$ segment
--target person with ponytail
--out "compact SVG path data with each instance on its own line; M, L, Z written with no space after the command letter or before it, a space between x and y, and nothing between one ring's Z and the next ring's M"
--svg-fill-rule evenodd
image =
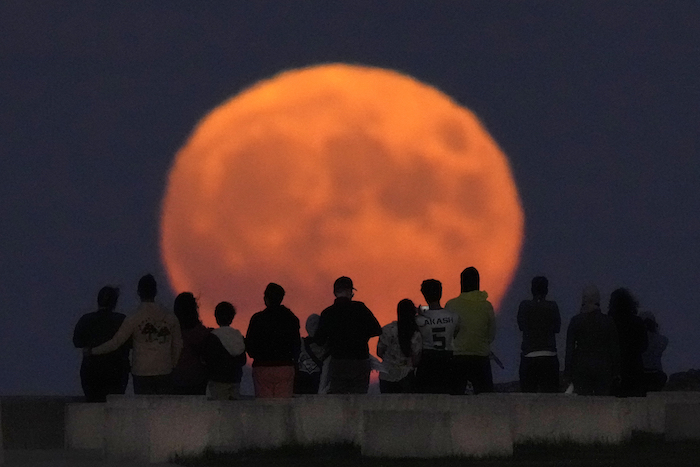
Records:
M397 320L383 327L377 346L377 355L383 359L383 369L379 375L380 389L381 393L409 393L414 392L415 378L415 369L420 359L422 347L421 335L415 322L417 309L412 301L408 299L403 299L397 304Z

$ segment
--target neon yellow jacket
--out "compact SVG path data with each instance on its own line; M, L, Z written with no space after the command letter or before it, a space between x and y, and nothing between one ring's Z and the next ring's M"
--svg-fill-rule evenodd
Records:
M448 301L444 309L457 313L460 319L460 329L453 342L455 355L466 355L489 356L490 352L490 345L494 340L496 331L495 316L492 304L487 300L488 296L487 292L478 290L462 293L457 297Z

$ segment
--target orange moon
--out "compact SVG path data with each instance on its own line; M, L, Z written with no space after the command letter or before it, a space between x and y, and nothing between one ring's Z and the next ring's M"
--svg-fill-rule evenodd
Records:
M438 90L411 77L387 69L341 64L330 64L286 71L256 84L218 106L201 120L174 159L162 205L161 255L174 291L192 291L198 298L204 323L214 327L213 308L220 300L232 302L239 311L233 325L245 333L250 315L264 308L263 291L268 282L277 282L286 289L285 302L304 323L308 314L319 313L333 302L332 282L341 275L351 276L357 289L355 299L366 302L383 325L395 319L397 303L405 297L424 304L419 288L425 278L442 280L445 300L459 294L459 274L466 266L476 266L481 273L481 285L496 308L506 292L519 261L524 225L523 211L507 158L474 114Z

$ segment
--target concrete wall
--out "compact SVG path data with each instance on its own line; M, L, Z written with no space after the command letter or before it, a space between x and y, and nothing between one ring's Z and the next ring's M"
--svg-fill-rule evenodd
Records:
M529 441L572 441L582 443L618 443L628 439L633 431L672 432L679 425L678 433L695 433L700 416L686 416L692 412L674 404L687 404L700 408L700 393L662 393L643 398L618 399L607 397L589 397L558 394L521 394L516 393L457 397L444 395L306 396L283 400L208 401L199 396L109 396L107 404L68 404L66 411L66 448L102 450L107 458L126 458L162 462L174 453L197 453L209 448L217 450L234 451L257 447L267 448L293 444L337 443L346 442L360 445L364 454L378 456L511 455L514 443Z
M700 403L696 402L694 403L669 403L666 408L665 429L665 438L670 441L693 440L700 440Z

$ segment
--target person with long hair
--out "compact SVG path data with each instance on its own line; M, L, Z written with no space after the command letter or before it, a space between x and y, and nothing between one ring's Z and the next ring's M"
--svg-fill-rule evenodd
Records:
M410 393L415 391L415 369L420 359L422 347L421 335L415 320L417 310L413 302L408 299L403 299L397 304L397 320L383 327L377 346L377 355L382 358L383 370L379 373L380 392L385 393Z
M182 335L183 345L182 353L173 371L174 394L186 395L205 395L208 381L207 369L204 363L204 350L210 330L203 325L199 317L197 300L191 292L182 292L175 298L173 309L175 315L179 321Z
M610 295L608 314L614 321L617 329L621 356L620 377L619 386L613 388L613 394L622 397L638 397L646 395L644 379L644 367L642 355L648 346L648 340L646 328L642 319L638 317L638 302L627 288L618 288Z

